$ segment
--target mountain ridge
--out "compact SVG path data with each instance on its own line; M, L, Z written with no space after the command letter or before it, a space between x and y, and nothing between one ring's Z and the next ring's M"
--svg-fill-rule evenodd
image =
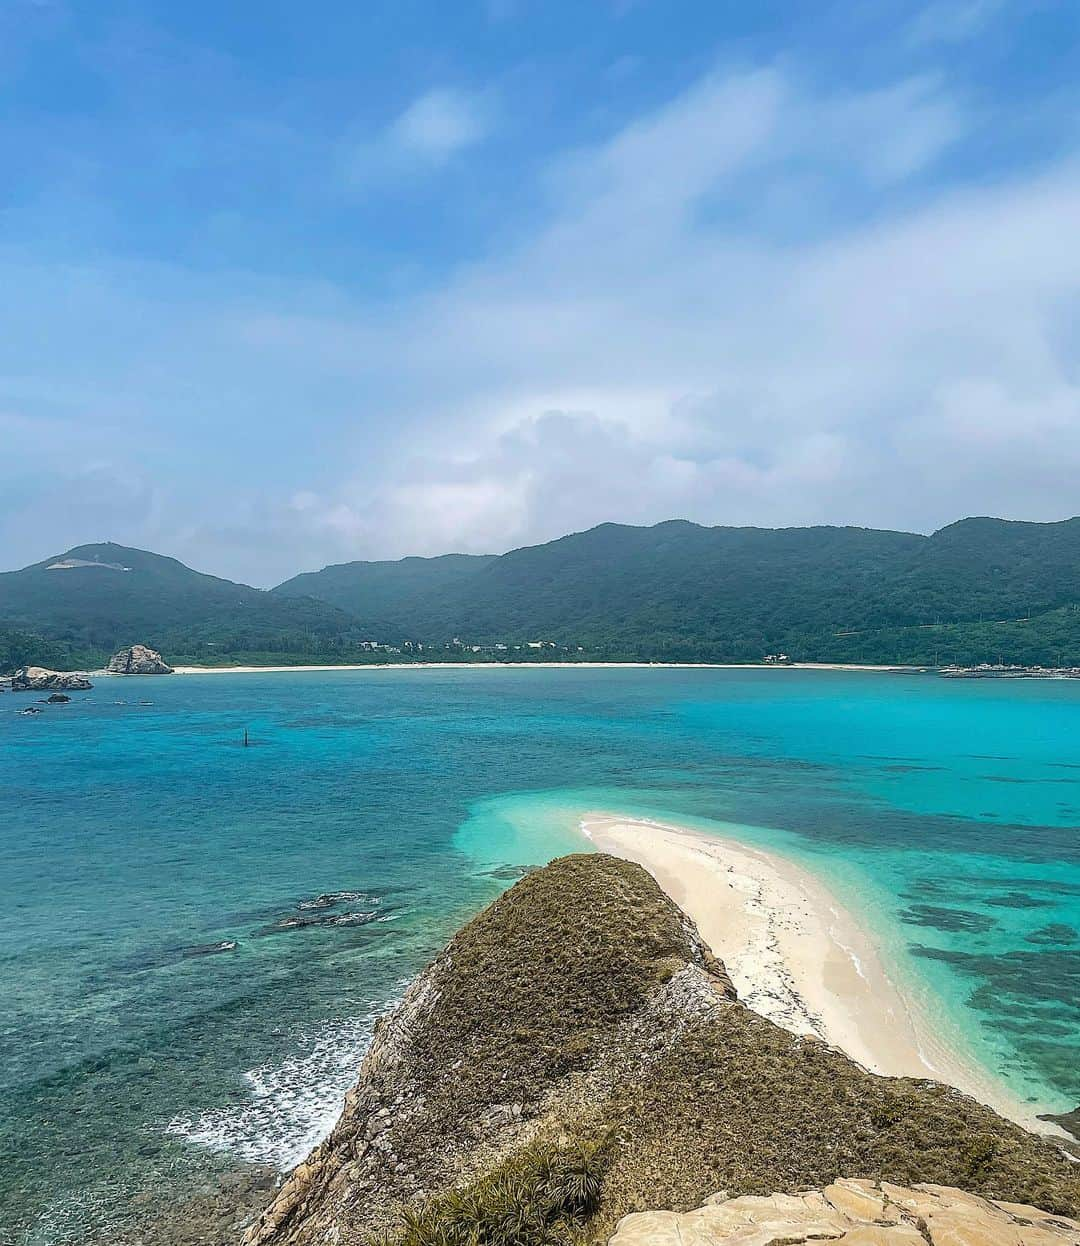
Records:
M860 651L854 642L834 643L839 635L876 630L952 626L1031 617L1080 603L1080 519L1038 525L973 516L928 535L848 526L823 525L809 528L707 527L679 519L645 527L609 523L492 558L426 596L413 590L406 602L378 601L382 617L401 637L461 634L480 642L548 639L652 658L754 660L777 648L795 648L810 660L934 660L932 653ZM941 637L945 661L963 657L963 639L947 633ZM1035 648L1061 648L1060 626L1039 639ZM316 597L322 593L320 573L308 573L303 588ZM355 563L334 569L339 583ZM999 575L1000 583L983 582L990 572ZM271 591L288 594L291 581ZM1024 648L1021 637L1010 644L1015 651Z
M837 525L778 528L706 526L675 518L648 527L609 523L498 555L461 554L345 562L301 573L266 591L196 571L173 558L113 543L85 544L17 571L0 573L0 670L27 661L89 663L131 643L148 643L175 661L370 661L374 642L383 658L537 655L537 645L596 660L757 661L774 652L799 660L928 665L1002 661L1053 666L1080 665L1080 517L1045 524L975 515L926 534Z
M265 591L193 570L175 558L108 542L81 545L17 571L0 573L0 628L66 645L72 653L99 657L134 643L147 643L157 650L175 652L193 644L256 648L269 644L287 651L313 637L331 638L348 631L351 621L342 611L309 597L278 598Z

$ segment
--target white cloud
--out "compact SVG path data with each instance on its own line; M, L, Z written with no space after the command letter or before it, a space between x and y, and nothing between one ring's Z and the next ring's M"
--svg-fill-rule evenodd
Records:
M441 162L484 138L488 131L488 118L480 97L451 89L431 90L414 100L394 122L389 131L389 140L400 149L436 163Z
M183 310L156 320L144 303L94 302L92 283L57 282L76 301L70 340L84 342L95 323L110 327L92 353L108 358L126 424L138 426L133 376L146 411L168 411L206 446L204 481L177 481L140 531L168 535L167 550L215 571L271 582L296 570L346 558L508 548L607 520L648 523L676 515L714 524L858 523L928 530L970 512L1052 519L1077 509L1073 482L1080 471L1080 250L1063 245L1080 217L1080 167L1069 161L994 186L930 179L975 120L939 79L924 76L856 94L809 88L790 73L772 68L710 75L602 143L553 161L542 186L546 221L515 248L496 250L422 296L366 305L336 289L258 290L222 303L197 290ZM383 141L434 165L484 133L433 108L402 113ZM87 392L90 363L77 356L52 403L67 410ZM6 339L20 365L33 345L12 322ZM113 361L109 341L139 345Z
M953 44L965 42L979 35L1004 7L1005 0L939 0L928 5L918 13L908 28L908 40L916 45Z
M481 93L452 88L435 88L417 96L376 136L353 137L342 146L341 163L346 182L355 189L371 188L439 169L470 148L482 142L491 131L492 115L489 96Z
M1013 184L946 191L919 178L966 131L965 111L931 78L857 95L814 95L776 71L708 77L672 104L552 169L548 190L556 209L550 225L526 246L468 271L444 293L411 306L384 327L387 358L405 349L419 376L439 379L407 399L430 445L454 447L423 459L402 451L378 491L344 486L361 516L357 540L384 551L501 548L609 519L648 523L672 515L725 523L853 522L928 529L972 511L1056 518L1076 508L1070 477L1080 466L1080 442L1065 431L1080 424L1067 308L1080 302L1080 258L1058 246L1080 211L1080 175L1071 163ZM786 217L763 228L753 209L785 191L795 169L853 195L864 190L873 209L864 220L806 209L812 227L801 237L798 195L787 199ZM370 327L298 325L294 345L320 338L322 351L343 362ZM1007 440L979 430L983 407ZM885 185L904 191L890 211Z

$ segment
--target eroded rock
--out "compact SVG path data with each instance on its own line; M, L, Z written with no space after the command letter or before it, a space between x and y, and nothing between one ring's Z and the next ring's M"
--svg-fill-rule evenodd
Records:
M161 654L142 644L136 644L118 652L111 658L107 667L108 672L113 674L156 675L173 673L173 669L163 661Z
M61 672L37 666L24 666L12 676L11 686L13 691L90 690L92 685L85 675L75 672Z
M841 1179L820 1191L722 1199L684 1213L654 1211L631 1214L621 1220L608 1246L718 1246L727 1240L742 1246L768 1246L779 1241L792 1246L818 1241L836 1241L848 1246L1080 1246L1080 1222L1026 1205L990 1200L951 1187L923 1184L908 1187L862 1179Z

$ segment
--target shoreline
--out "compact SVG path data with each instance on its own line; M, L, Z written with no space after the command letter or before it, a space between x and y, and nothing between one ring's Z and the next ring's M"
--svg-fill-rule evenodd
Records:
M929 673L928 668L915 666L832 663L801 663L767 664L762 663L654 662L635 661L617 662L586 661L570 662L417 662L254 666L250 665L212 666L181 665L173 668L176 675L229 674L385 670L417 670L560 669L709 669L732 670L811 670L917 674ZM92 671L87 674L102 677L110 672Z
M1016 1099L992 1075L942 1044L932 1023L897 989L870 934L817 878L793 862L740 842L653 820L592 812L583 816L579 828L595 849L641 864L695 922L703 939L727 968L742 1003L791 1032L814 1036L839 1049L871 1072L893 1076L925 1078L951 1085L1034 1133L1065 1137L1065 1132L1037 1118L1037 1109Z

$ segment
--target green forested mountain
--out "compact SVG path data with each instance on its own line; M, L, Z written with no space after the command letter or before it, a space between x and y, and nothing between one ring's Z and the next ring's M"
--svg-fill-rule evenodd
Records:
M781 650L797 660L931 663L990 661L1080 666L1080 518L1044 525L979 518L960 521L930 536L856 528L709 528L678 520L644 528L610 524L498 556L450 556L341 564L298 576L267 592L200 574L171 559L114 545L83 546L24 570L0 575L0 670L27 660L84 664L135 640L151 644L175 660L354 660L365 656L360 643L372 639L394 647L421 641L429 657L472 657L472 645L487 647L492 658L552 656L515 646L547 640L574 657L752 661Z
M25 662L35 650L33 633L48 643L38 660L54 662L65 656L77 664L88 664L124 646L140 641L171 655L258 650L310 652L348 633L352 619L331 605L304 596L287 598L193 571L175 559L109 543L82 546L18 571L0 574L0 660L8 649Z
M319 572L298 574L271 591L282 596L310 596L333 605L369 623L370 628L377 630L390 618L399 620L408 617L412 601L420 602L443 590L449 590L466 581L484 567L499 559L493 555L449 554L430 558L408 557L395 561L360 561L328 566Z
M607 524L539 546L526 547L424 583L424 567L440 560L411 560L407 591L395 598L385 581L367 609L362 586L376 564L348 564L301 578L304 592L341 603L350 581L357 587L349 608L370 631L377 618L395 639L441 640L456 634L475 643L520 643L541 638L607 655L754 660L777 649L808 660L897 661L1080 661L1080 616L1066 608L1080 602L1080 518L1050 525L968 518L929 536L855 528L770 529L705 527L678 520L643 528ZM296 580L274 591L292 593ZM332 588L324 588L322 577L332 575Z

